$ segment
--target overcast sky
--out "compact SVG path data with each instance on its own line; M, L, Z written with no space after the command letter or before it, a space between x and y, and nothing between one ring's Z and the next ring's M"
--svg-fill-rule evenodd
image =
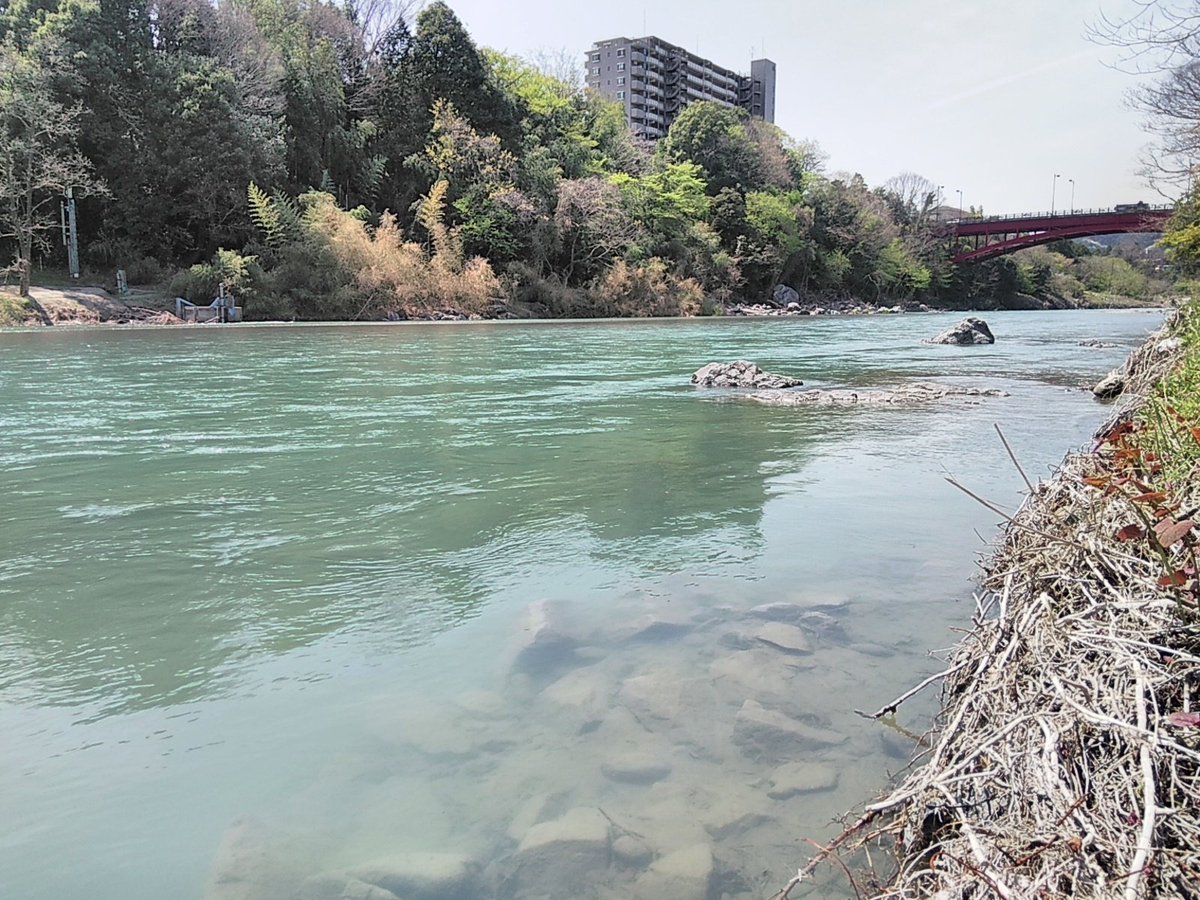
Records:
M1139 152L1148 141L1138 114L1125 107L1124 98L1134 79L1110 67L1116 52L1089 42L1085 31L1101 9L1113 14L1128 8L1128 0L729 0L659 0L643 3L608 0L447 0L479 44L522 55L542 50L570 49L581 59L593 40L651 33L739 71L748 71L751 56L766 55L778 64L776 123L797 138L816 140L829 155L829 171L860 172L873 186L902 171L914 171L945 187L946 201L956 206L961 188L965 205L982 205L988 213L1050 209L1057 172L1056 208L1070 205L1073 178L1076 208L1103 207L1140 200L1160 201L1137 174Z

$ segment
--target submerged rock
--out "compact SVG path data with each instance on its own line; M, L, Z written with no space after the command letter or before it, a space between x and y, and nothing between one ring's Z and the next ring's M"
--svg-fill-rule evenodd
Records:
M381 887L363 881L343 873L328 873L310 877L303 883L293 900L399 900L396 894Z
M757 701L750 699L744 702L736 717L733 740L746 753L752 757L763 759L786 760L804 752L837 745L844 742L845 737L830 730L809 725L783 713L765 707Z
M634 896L640 900L666 900L705 900L709 895L714 866L712 851L708 844L698 844L668 854L655 861L647 872L634 883Z
M729 363L709 363L694 373L690 382L701 387L775 389L798 386L804 384L800 379L764 372L754 363L742 360Z
M635 784L650 784L663 779L669 775L672 769L671 763L648 752L630 751L607 760L601 764L601 771L609 780Z
M533 602L526 610L521 625L521 630L512 666L512 672L543 677L575 662L575 651L579 642L570 632L562 605L546 600Z
M754 638L760 643L788 654L807 654L812 652L810 643L805 632L799 627L779 622L772 622L765 625L755 633Z
M971 404L980 403L980 398L1009 396L1002 390L975 388L924 382L915 382L888 389L874 389L852 390L846 389L801 391L781 390L763 391L749 395L749 399L763 404L781 406L910 406L948 399L954 399Z
M598 873L608 867L610 859L610 822L598 808L578 807L569 811L559 819L534 825L522 839L515 856L515 878L522 892L531 896L581 896L585 894L584 887L590 883Z
M653 850L644 839L630 834L624 834L615 839L612 844L612 852L615 859L624 865L634 868L641 868L653 858Z
M801 794L831 790L838 785L838 771L831 766L819 763L805 762L794 762L780 766L772 773L770 786L767 793L772 799L783 800Z
M279 836L256 819L247 817L237 821L223 834L204 893L206 900L290 900L302 882L301 867L302 849L285 845Z
M930 344L951 344L962 345L995 344L995 338L985 321L976 317L967 317L958 324L936 336L925 341Z
M1096 384L1092 389L1093 394L1099 399L1112 399L1122 394L1126 385L1126 379L1124 373L1120 370L1113 370Z
M475 868L471 858L462 853L409 852L374 860L354 868L349 873L355 878L368 884L378 886L406 900L466 900L473 896L472 884Z

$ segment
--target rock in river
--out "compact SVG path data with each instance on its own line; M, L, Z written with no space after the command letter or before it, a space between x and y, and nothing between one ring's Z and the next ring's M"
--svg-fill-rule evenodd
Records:
M924 343L937 344L957 344L961 345L984 344L995 344L995 338L984 320L976 317L967 317L955 326L930 339Z
M983 389L933 383L915 382L888 389L874 389L852 390L846 389L801 391L787 390L769 390L750 394L748 399L768 405L788 406L909 406L947 399L953 399L970 404L978 404L983 397L1001 397L1008 396L1005 392L994 389Z
M629 751L609 759L601 764L601 770L606 777L614 781L636 784L649 784L667 777L672 769L670 762L651 753L639 751Z
M709 363L694 373L690 382L702 387L772 389L793 387L804 384L800 379L764 372L756 364L743 360L730 363Z
M559 819L534 825L523 838L516 853L516 878L522 890L532 896L583 896L584 887L593 881L598 874L608 866L610 858L610 842L609 821L598 808L576 807Z
M1113 370L1092 388L1093 394L1100 399L1112 399L1118 396L1124 391L1126 379L1121 370Z
M782 800L801 794L831 790L838 785L838 774L836 769L826 764L811 762L794 762L780 766L772 773L768 796L773 799Z
M808 638L804 631L797 626L776 622L771 622L758 629L754 636L757 641L768 646L788 654L807 654L812 652Z
M417 898L424 900L465 900L474 895L473 886L474 866L469 856L455 853L425 852L408 852L371 861L354 868L350 874L362 882L380 887L406 900Z
M843 736L823 728L808 725L781 712L767 708L753 699L747 699L736 716L733 740L751 757L784 761L806 752L840 744L845 740Z
M711 848L706 844L699 844L669 853L653 863L649 870L636 881L633 895L639 900L666 900L705 900L709 896L714 864Z

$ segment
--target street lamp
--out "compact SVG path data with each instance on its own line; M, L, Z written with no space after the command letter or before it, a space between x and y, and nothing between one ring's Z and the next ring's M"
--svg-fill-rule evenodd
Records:
M961 189L957 189L957 192L959 200L959 208L960 218L965 217L965 211L963 207L963 193Z
M1075 210L1074 201L1075 182L1073 178L1069 179L1068 180L1071 186L1071 213L1073 214Z
M1052 200L1050 214L1052 216L1054 215L1055 207L1055 196L1057 181L1061 176L1057 173L1053 175L1052 190Z

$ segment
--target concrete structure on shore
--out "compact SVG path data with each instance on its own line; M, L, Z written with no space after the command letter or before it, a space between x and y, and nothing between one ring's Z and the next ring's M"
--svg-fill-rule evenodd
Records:
M752 60L750 75L740 74L654 36L630 39L621 37L600 41L593 45L587 56L586 85L606 98L622 104L634 134L653 140L664 137L675 118L690 102L709 101L745 110L755 117L773 123L775 114L776 64L768 59Z

